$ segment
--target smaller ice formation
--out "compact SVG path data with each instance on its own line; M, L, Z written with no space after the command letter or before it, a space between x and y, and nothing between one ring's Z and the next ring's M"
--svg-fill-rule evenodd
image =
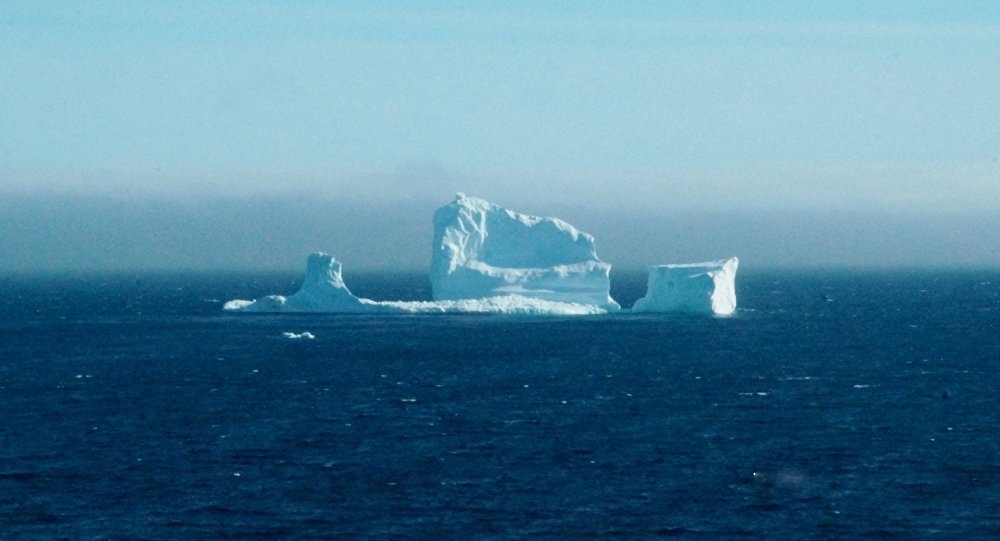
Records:
M315 339L315 335L308 331L305 331L301 333L287 332L283 332L282 336L286 338L295 340L300 339L308 339L310 340Z
M233 300L225 303L223 309L233 311L256 312L320 312L359 313L375 311L374 302L354 296L343 282L342 275L342 264L332 256L324 253L314 253L308 257L306 275L299 291L287 297L279 295L268 296L255 301Z
M736 309L735 276L738 265L738 259L733 257L728 259L711 262L654 266L649 268L646 296L638 300L632 308L632 312L671 312L706 313L720 315L731 315Z

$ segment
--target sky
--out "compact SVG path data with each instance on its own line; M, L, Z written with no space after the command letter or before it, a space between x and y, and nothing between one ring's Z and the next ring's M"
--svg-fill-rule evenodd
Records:
M581 217L580 228L616 239L610 252L629 265L663 263L639 258L721 257L727 249L760 255L761 264L915 264L1000 265L1000 251L986 232L1000 213L1000 6L995 2L351 2L24 2L0 1L0 232L0 268L50 268L76 261L83 267L160 267L292 266L310 249L344 250L364 267L425 265L430 246L412 247L406 232L423 227L420 243L430 238L430 214L459 190L529 212ZM243 230L220 226L216 208L237 216L270 212L271 245L263 245L253 221ZM143 236L132 223L152 206L161 210L145 215L162 221ZM677 224L701 221L710 233L679 237ZM937 241L893 251L873 248L924 239L932 231ZM849 231L857 242L830 252L816 242L840 240ZM337 227L325 231L323 219L335 210ZM384 220L390 211L418 218ZM201 246L192 255L187 238ZM159 237L173 230L173 244Z

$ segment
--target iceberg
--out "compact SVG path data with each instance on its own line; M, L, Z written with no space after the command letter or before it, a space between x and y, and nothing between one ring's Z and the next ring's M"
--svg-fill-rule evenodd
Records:
M290 296L272 295L256 300L230 300L222 306L226 311L270 313L281 312L310 312L363 314L368 313L388 314L449 313L510 314L531 315L582 315L608 313L605 308L593 305L542 299L513 294L492 296L483 298L434 301L376 301L357 297L351 293L342 278L342 264L331 255L324 253L314 253L308 257L305 277L300 290Z
M301 289L289 296L271 295L255 300L232 300L224 304L224 310L238 312L310 312L368 314L475 313L537 315L584 315L613 313L622 309L610 295L610 265L597 257L594 237L559 219L526 215L459 193L453 202L438 209L434 216L434 240L430 274L433 301L377 301L354 296L342 279L342 263L331 255L320 252L309 255ZM731 315L736 307L734 279L738 262L735 257L714 262L649 267L648 292L631 310L635 312L689 312Z
M430 273L433 299L438 300L470 299L512 295L557 302L599 306L607 311L617 311L621 307L610 296L609 264L600 260L596 253L594 238L559 219L526 215L459 193L453 202L437 210L433 218L434 228L433 252Z
M342 264L329 254L319 252L308 256L306 273L303 283L298 292L287 297L279 295L271 295L255 301L233 300L224 304L223 310L251 312L319 312L360 313L376 311L374 302L354 296L347 287L342 278Z
M734 257L728 259L710 262L686 264L677 264L653 266L649 270L646 295L637 301L632 308L632 312L659 312L712 313L718 315L730 315L736 310L735 276L738 265L738 259Z

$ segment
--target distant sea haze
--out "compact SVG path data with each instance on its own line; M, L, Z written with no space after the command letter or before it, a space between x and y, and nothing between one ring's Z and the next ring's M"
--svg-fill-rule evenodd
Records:
M3 272L41 270L55 271L137 269L298 270L305 256L316 251L330 252L345 263L345 273L375 270L425 271L430 261L431 215L446 200L405 203L379 203L282 196L247 198L142 198L8 194L0 199L0 255L4 260ZM593 209L537 204L522 209L539 215L558 216L595 236L598 254L617 269L638 269L648 265L707 260L739 254L743 267L888 267L947 268L1000 266L1000 245L983 232L1000 230L1000 213L910 214L858 211L737 211L703 210L651 212L615 208Z

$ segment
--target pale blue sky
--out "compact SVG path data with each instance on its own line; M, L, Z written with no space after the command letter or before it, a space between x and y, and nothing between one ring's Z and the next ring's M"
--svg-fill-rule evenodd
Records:
M5 1L0 10L0 191L191 195L310 193L346 200L446 200L458 189L512 205L559 203L597 208L709 209L1000 210L1000 2L509 2L87 2Z

